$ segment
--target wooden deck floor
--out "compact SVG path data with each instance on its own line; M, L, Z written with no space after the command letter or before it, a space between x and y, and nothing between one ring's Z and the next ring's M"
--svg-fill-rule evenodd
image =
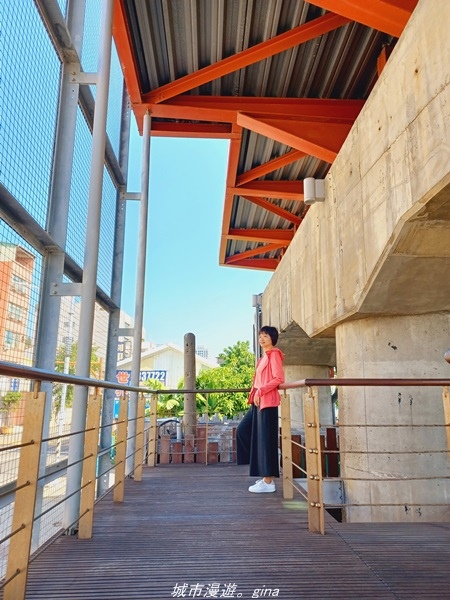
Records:
M341 524L328 517L326 536L308 534L306 505L298 500L283 501L280 480L276 494L250 494L246 489L253 481L247 475L247 468L233 466L172 465L145 470L143 482L127 481L124 504L116 504L108 497L97 505L94 534L91 541L62 536L31 563L27 592L27 600L84 600L88 599L121 600L188 598L263 598L276 597L284 599L385 599L450 598L450 524Z

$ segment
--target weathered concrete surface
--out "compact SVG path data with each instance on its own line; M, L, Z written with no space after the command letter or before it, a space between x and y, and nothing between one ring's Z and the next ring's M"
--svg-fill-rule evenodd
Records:
M337 323L374 314L417 314L450 310L450 35L450 8L447 0L420 0L386 66L327 176L325 203L312 206L263 295L264 320L276 326L283 332L295 324L311 338L332 337Z
M312 339L294 323L291 323L282 333L277 344L285 355L284 365L328 365L334 366L336 363L336 346L334 337L330 338L320 338Z
M435 521L450 520L450 469L443 404L442 387L340 387L339 392L339 411L341 462L341 473L345 482L346 503L363 506L350 506L345 513L348 521ZM442 358L450 336L450 314L441 314L389 317L373 317L340 324L336 330L339 377L392 378L400 377L442 378L450 376L449 366Z

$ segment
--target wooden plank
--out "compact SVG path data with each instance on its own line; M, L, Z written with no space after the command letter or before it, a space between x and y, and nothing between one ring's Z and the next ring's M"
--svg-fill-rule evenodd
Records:
M90 395L88 400L87 411L84 455L86 457L83 463L82 478L82 485L80 505L80 514L78 536L81 539L90 539L92 536L92 530L93 526L96 483L97 458L98 454L100 417L102 402L102 395L98 394L96 395Z
M46 393L25 392L21 395L25 401L25 409L22 438L22 444L33 440L33 444L21 448L17 481L17 490L15 494L14 510L12 522L12 532L17 532L10 539L6 577L7 583L2 597L6 600L23 600L25 596L28 568L28 564L30 552L38 478Z
M155 467L157 463L157 441L158 437L157 428L157 402L158 398L157 394L152 394L150 401L150 418L148 438L147 461L147 465L151 467Z
M318 403L318 391L317 387L310 387L304 396L303 400L305 432L306 460L308 483L308 519L310 532L324 534L324 512L322 492L322 458L320 436L320 429Z
M292 450L291 433L290 396L284 391L281 401L281 419L282 441L282 451L283 467L282 471L283 485L283 498L288 499L292 499L294 495L293 480Z
M122 394L119 406L119 413L117 427L116 461L115 472L115 486L113 493L113 500L120 503L124 501L124 494L126 451L127 445L126 441L127 437L128 423L128 400L125 394Z
M255 480L248 476L248 466L219 465L170 465L144 469L142 482L138 487L130 480L126 481L126 504L114 504L108 494L96 507L93 537L89 540L78 540L73 536L60 536L30 564L26 600L159 600L173 598L186 583L185 598L204 597L208 586L215 582L219 585L219 598L229 584L235 584L234 597L245 599L256 597L255 590L279 589L278 598L288 600L332 598L338 600L394 600L398 598L414 600L447 598L450 587L450 523L429 524L425 523L338 523L326 515L327 536L309 534L306 504L299 500L285 501L279 488L274 494L250 494L247 488Z
M142 470L144 455L144 435L145 413L145 400L143 394L139 394L137 404L136 438L136 443L134 459L134 481L142 481Z

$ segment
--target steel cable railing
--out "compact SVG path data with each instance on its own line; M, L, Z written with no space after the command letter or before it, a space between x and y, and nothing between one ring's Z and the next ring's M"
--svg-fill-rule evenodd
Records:
M32 401L25 404L26 412L32 409L33 413L25 417L22 437L25 442L0 449L0 455L9 450L20 451L18 476L14 486L5 494L15 498L15 507L20 507L20 511L15 510L11 522L11 531L0 540L3 545L9 542L8 566L2 586L5 590L5 597L23 598L28 566L32 524L60 506L71 496L80 494L79 518L65 529L69 531L78 526L78 537L90 537L92 533L93 514L96 501L95 493L99 479L114 470L113 480L100 498L113 491L114 501L123 502L125 478L131 476L140 481L143 464L157 465L157 395L171 394L200 393L208 400L208 393L242 393L249 389L187 390L152 390L147 388L126 386L111 382L83 378L0 362L0 374L35 381L34 391L25 393ZM450 379L351 379L306 379L280 385L281 390L304 388L308 391L303 399L304 419L301 425L304 431L304 443L296 439L292 432L293 423L290 417L290 402L281 402L281 427L283 474L283 495L291 499L295 491L308 502L309 530L324 533L324 509L336 507L333 503L324 503L322 466L326 457L343 456L358 453L350 449L322 449L320 424L318 416L318 386L336 385L341 386L448 386ZM45 394L39 391L41 381L68 383L90 387L94 392L87 401L86 429L80 431L42 437L45 400ZM38 449L44 443L57 441L75 435L83 435L85 439L85 453L82 458L69 464L61 464L49 474L39 475ZM36 515L34 501L37 485L79 463L83 463L82 481L78 489L60 499L50 507L43 507ZM107 425L100 425L101 397L98 391L103 388L122 392L118 419ZM213 425L207 411L202 436L205 445L199 454L204 454L204 462L208 464L210 431ZM108 448L99 448L99 433L103 426L116 431L116 437ZM112 467L97 473L98 455L116 451ZM138 392L138 414L128 419L128 400L124 394L129 391ZM145 422L145 399L151 395L148 429ZM128 424L133 421L137 424L134 438L127 435ZM133 466L126 475L126 466L129 459L133 460ZM294 468L307 484L303 485L298 477L294 477ZM339 508L352 507L354 503L339 503ZM433 454L444 454L446 449L434 449ZM346 482L365 479L348 476ZM134 439L134 444L127 453L127 444ZM372 454L392 454L384 450ZM22 456L28 452L27 460L22 461ZM404 454L415 454L407 449ZM352 426L345 423L344 429ZM334 480L343 481L342 476ZM426 425L436 427L440 424Z

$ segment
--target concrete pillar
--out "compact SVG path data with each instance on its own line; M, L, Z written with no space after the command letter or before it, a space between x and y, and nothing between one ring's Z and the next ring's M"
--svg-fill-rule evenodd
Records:
M310 378L329 378L329 367L324 365L288 365L284 367L285 379L286 382ZM289 390L292 427L293 430L303 429L304 424L303 411L303 397L306 391L305 388L298 388ZM333 425L333 416L331 396L331 392L329 387L321 387L319 390L319 416L321 426Z
M442 387L340 387L339 392L339 410L341 461L341 473L344 479L345 504L370 504L376 506L348 507L345 511L345 519L350 522L373 521L435 521L450 520L448 501L450 496L450 483L447 479L450 475L442 396ZM448 376L448 366L443 358L450 336L450 313L436 313L416 316L374 317L342 323L336 327L337 372L340 378L436 378Z

